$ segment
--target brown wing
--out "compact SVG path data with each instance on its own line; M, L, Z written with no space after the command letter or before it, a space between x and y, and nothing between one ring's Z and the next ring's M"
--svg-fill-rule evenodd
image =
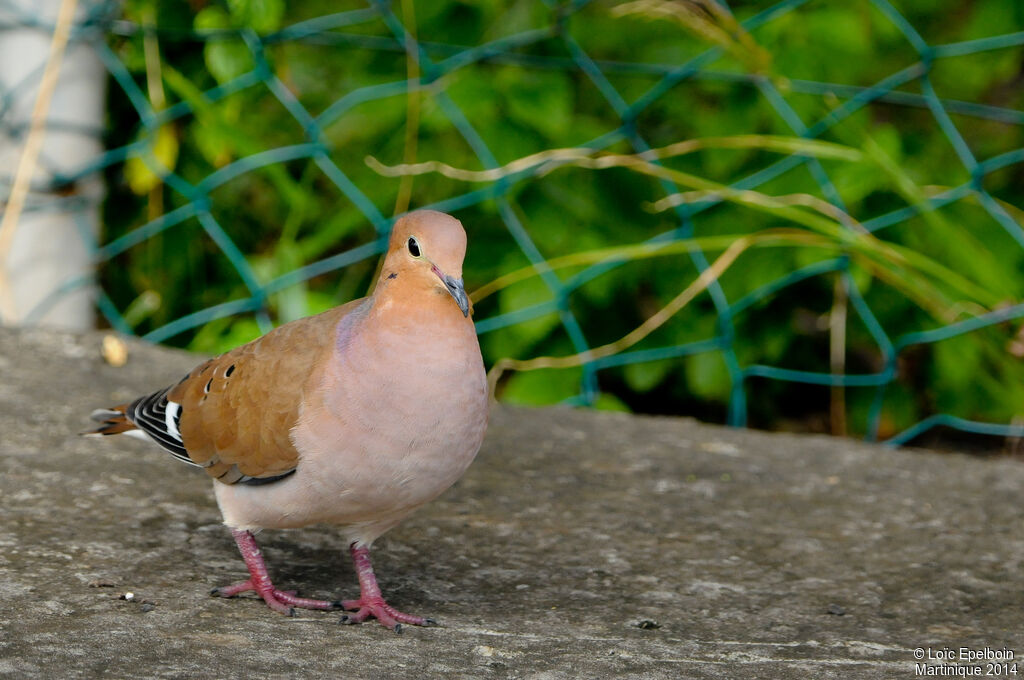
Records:
M211 476L225 483L247 482L251 484L273 481L294 471L298 463L298 454L290 440L290 430L296 422L305 387L318 364L326 358L333 344L335 326L339 320L357 308L364 300L357 300L322 314L285 324L256 340L201 364L166 394L168 402L181 405L178 418L181 440L191 461L205 468Z

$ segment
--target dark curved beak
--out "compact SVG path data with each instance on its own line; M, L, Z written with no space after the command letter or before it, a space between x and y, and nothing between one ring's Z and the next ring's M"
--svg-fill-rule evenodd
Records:
M443 275L442 280L448 291L452 296L458 305L464 316L468 317L470 309L470 303L464 287L464 281L460 278L455 278L448 275Z

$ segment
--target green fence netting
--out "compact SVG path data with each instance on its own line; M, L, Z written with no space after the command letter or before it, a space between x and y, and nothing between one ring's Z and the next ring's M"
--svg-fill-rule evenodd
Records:
M281 319L269 311L268 299L298 286L362 263L363 280L386 243L397 184L416 174L417 188L427 184L441 188L413 196L416 204L462 215L471 213L505 235L485 238L516 251L490 272L532 266L543 293L509 305L478 306L477 328L486 337L550 318L560 354L579 356L572 405L600 400L602 375L629 366L716 356L726 381L724 418L733 425L746 425L751 392L768 382L862 391L871 395L852 429L900 445L939 425L974 433L1020 437L1024 426L968 417L943 402L919 404L912 423L896 418L897 427L883 425L894 393L929 387L905 385L922 348L996 329L1008 343L1024 317L1018 280L1007 291L945 314L907 316L905 323L890 323L892 298L857 260L871 261L876 241L904 246L879 269L898 287L901 267L926 270L936 260L949 270L931 270L942 288L960 273L941 253L920 264L912 257L916 239L949 238L949 231L936 221L952 207L970 205L972 224L1001 235L986 238L986 251L1019 270L1024 265L1024 231L1006 186L1020 177L1024 112L1019 109L1024 32L1011 32L1020 13L1011 7L1004 33L933 44L914 26L932 10L879 0L855 4L879 44L873 70L861 63L819 67L821 73L850 72L846 83L787 74L782 52L760 44L777 45L791 35L834 41L835 61L845 60L843 28L828 25L829 3L786 0L753 8L736 2L638 2L441 3L448 16L430 19L452 28L427 34L422 20L435 9L385 1L304 17L283 3L194 3L176 8L185 15L175 21L158 10L146 13L147 3L82 2L70 40L91 44L109 74L107 151L48 187L36 186L29 209L97 209L62 190L101 172L115 183L127 164L138 163L159 180L160 211L105 230L99 241L83 227L101 276L70 281L28 316L37 317L62 294L81 286L95 287L97 306L109 326L159 343L244 314L264 332ZM259 247L218 208L239 179L285 167L284 190L296 183L329 187L346 225L343 249L298 257L286 272L253 261ZM124 255L188 226L187 242L201 241L227 261L241 283L236 296L146 326L129 318L122 280L110 273ZM873 346L872 358L821 367L820 356L801 365L799 350L780 365L752 359L744 318L818 282L835 296L827 304L833 320L838 299ZM645 267L665 278L663 253L675 253L679 290L702 280L699 311L711 321L693 338L651 332L642 342L613 342L592 319L617 315L615 290L606 294L609 306L583 323L577 294L621 269L641 288ZM647 233L587 241L584 223L556 250L533 227L524 202L558 170L577 178L617 167L614 182L647 182L649 199L632 207ZM848 203L844 159L872 156L873 143L857 136L852 121L934 126L943 145L935 180L916 182L895 166L888 179L897 189L877 190L886 200ZM708 275L720 254L741 239L724 240L721 214L726 210L756 210L749 233L803 239L786 225L803 227L834 246L827 254L793 261L782 273L746 289ZM289 123L256 148L236 146L207 172L177 164L162 145L170 130L206 125L210 109L246 96L238 120L273 113ZM775 119L752 118L752 128L723 130L707 146L746 150L740 173L712 182L657 149L694 133L676 112L739 100ZM402 103L414 91L422 130L451 130L476 161L435 146L415 159L449 163L399 166L403 158L402 126L393 128L399 139L358 139L359 127L373 125L374 103ZM517 147L496 136L484 121L504 117L559 116L566 143ZM1008 95L963 87L964 97L936 88L936 81L949 82L943 65L963 58L1008 69ZM4 32L28 28L53 33L53 24L15 2L0 0ZM0 133L17 141L26 133L4 114L29 82L0 84ZM150 63L137 60L156 39L167 93L154 103ZM340 77L332 98L305 96L297 80ZM566 81L577 93L576 110L551 103ZM555 186L567 220L573 219L571 181ZM319 63L352 64L359 77L316 72ZM540 82L513 101L499 96L522 80ZM646 312L622 313L643 321L672 306L666 298ZM928 26L969 21L961 14L928 18ZM114 189L104 208L106 220L117 221ZM11 188L11 169L0 168L0 192ZM282 64L306 64L310 73L285 73ZM809 185L806 191L783 188L794 176ZM899 65L868 83L867 76L887 64ZM875 154L876 167L884 167L886 154Z

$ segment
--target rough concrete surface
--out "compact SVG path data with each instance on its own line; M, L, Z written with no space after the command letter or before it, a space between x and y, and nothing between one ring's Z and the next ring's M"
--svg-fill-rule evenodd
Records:
M288 620L249 596L228 600L209 597L210 588L242 579L245 568L218 514L206 475L135 439L80 439L90 409L119 402L174 380L198 360L189 354L131 342L129 364L117 369L99 359L100 336L0 329L0 676L16 678L448 677L453 678L915 678L914 649L1007 649L1022 657L1024 622L1024 467L1019 462L884 448L822 437L776 435L703 425L687 419L639 417L558 409L520 410L496 408L482 453L457 487L376 543L375 564L386 596L399 609L436 617L443 627L411 628L397 636L375 623L340 627L337 612L307 612ZM358 587L345 550L330 527L261 534L269 567L278 585L315 598L353 597Z

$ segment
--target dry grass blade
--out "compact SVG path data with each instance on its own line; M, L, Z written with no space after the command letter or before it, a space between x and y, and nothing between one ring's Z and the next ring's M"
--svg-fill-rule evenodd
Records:
M657 19L663 18L673 20L699 38L721 47L741 61L750 72L765 74L770 71L773 56L758 44L726 8L714 0L637 0L614 7L611 12L613 16L639 15Z
M412 164L416 160L419 135L421 93L418 87L414 87L413 83L418 83L421 74L417 38L417 25L413 0L402 0L401 4L406 32L404 48L406 52L408 89L406 107L406 117L403 158L404 164ZM395 203L394 214L398 215L408 210L412 194L413 184L413 175L402 176Z
M793 246L822 247L837 248L836 243L821 236L804 230L785 228L760 230L755 234L731 234L690 238L663 242L652 242L610 247L574 253L549 259L537 265L530 265L507 273L473 291L470 296L474 304L507 287L539 275L543 272L588 265L602 262L627 261L689 253L696 248L711 251L724 251L736 241L745 238L750 240L753 246Z
M366 165L383 176L396 177L437 173L450 178L474 183L492 182L522 172L543 168L542 175L564 165L579 165L588 160L598 164L592 167L610 167L626 158L647 162L684 155L707 149L754 149L787 154L801 154L818 158L856 162L863 160L863 154L855 149L830 142L781 136L752 134L718 137L711 137L688 140L630 156L603 153L586 147L561 148L546 150L517 159L501 167L478 171L458 168L439 161L429 161L388 166L371 156L364 157Z
M717 279L735 262L738 257L755 242L749 237L739 237L723 253L688 286L666 305L631 332L616 341L584 352L562 357L541 357L525 360L506 358L499 359L488 373L488 382L490 393L494 398L497 384L504 372L508 370L535 370L545 368L567 368L581 365L592 360L616 354L639 342L670 319Z
M17 314L9 280L7 263L9 258L17 223L25 203L45 134L45 122L58 79L78 0L62 0L59 10L47 61L31 115L29 131L15 177L14 183L0 225L0 313L6 322L15 321Z
M693 203L705 200L727 200L736 199L745 203L761 205L767 207L780 206L796 206L810 208L833 219L846 227L868 233L862 224L840 208L818 197L804 193L770 196L757 192L746 190L736 190L726 187L722 190L698 190L673 194L648 205L653 211L660 212L680 205Z

